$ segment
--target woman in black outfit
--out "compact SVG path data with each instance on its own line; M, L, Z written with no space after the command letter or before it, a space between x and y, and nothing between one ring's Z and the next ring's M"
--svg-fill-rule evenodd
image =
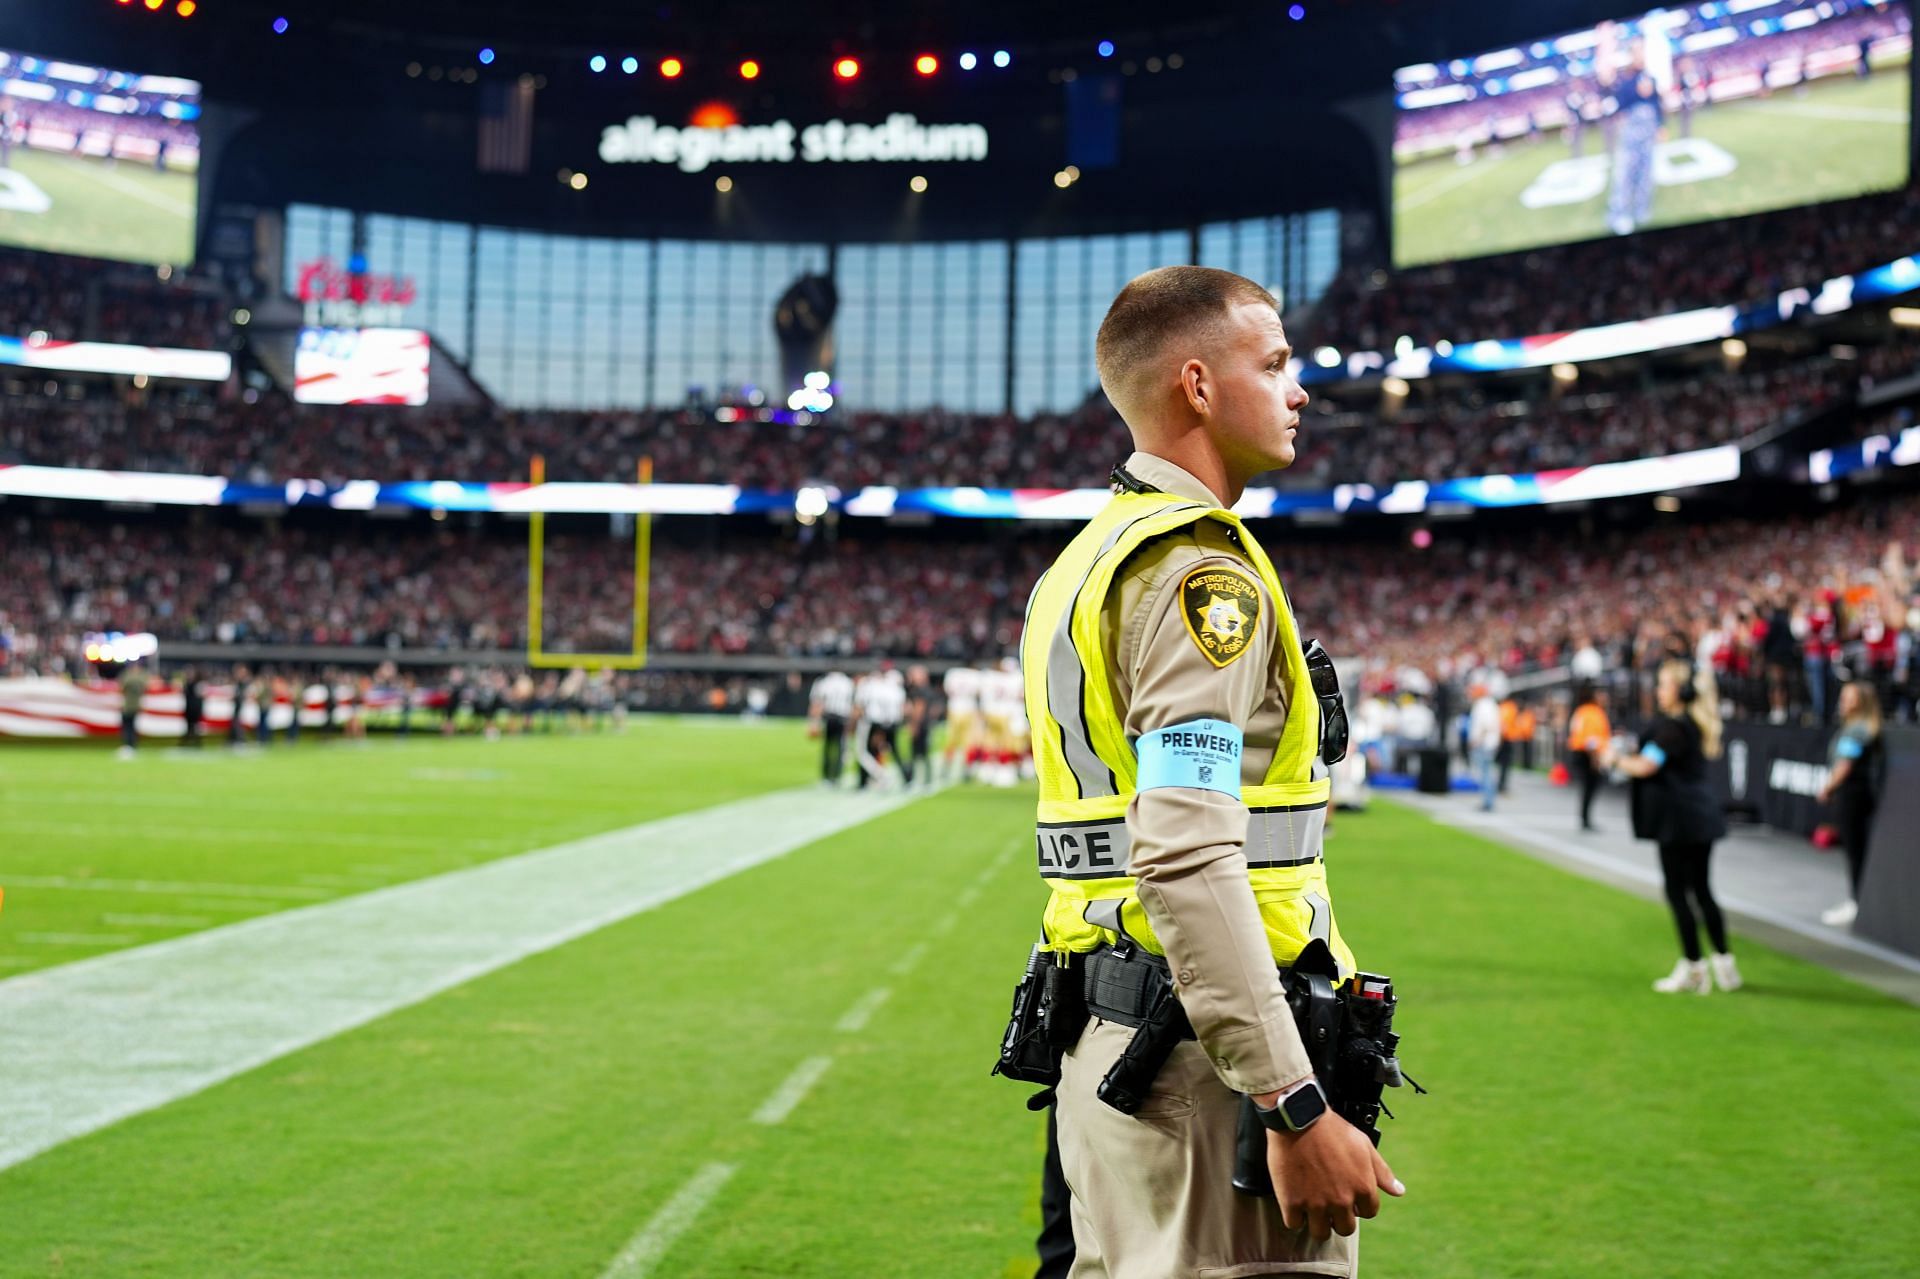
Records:
M1708 881L1712 845L1726 834L1724 815L1707 779L1706 762L1719 754L1721 734L1717 695L1710 672L1696 677L1685 661L1668 661L1659 668L1656 689L1657 719L1646 729L1638 754L1609 761L1636 782L1632 818L1636 836L1658 842L1667 895L1684 953L1670 975L1653 983L1661 993L1709 993L1716 983L1724 991L1736 990L1742 982L1728 944L1724 920ZM1696 927L1695 908L1713 946L1711 969L1702 954Z
M1819 801L1832 807L1835 825L1847 860L1851 893L1847 900L1822 913L1822 922L1839 928L1851 925L1856 917L1860 885L1876 806L1881 754L1882 714L1878 694L1870 681L1856 678L1841 687L1838 706L1842 722L1829 747L1829 779L1818 794Z

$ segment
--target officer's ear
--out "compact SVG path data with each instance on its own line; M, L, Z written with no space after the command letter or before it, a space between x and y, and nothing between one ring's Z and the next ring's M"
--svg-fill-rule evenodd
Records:
M1205 418L1211 413L1213 390L1210 371L1202 360L1194 358L1186 361L1180 368L1180 383L1182 392L1189 406L1195 414Z

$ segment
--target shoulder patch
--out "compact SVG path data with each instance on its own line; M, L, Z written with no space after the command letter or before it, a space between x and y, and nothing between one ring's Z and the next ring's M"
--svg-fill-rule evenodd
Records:
M1182 581L1180 606L1184 623L1197 646L1216 668L1224 668L1244 653L1258 629L1261 594L1258 586L1248 574L1232 568L1209 566L1191 570Z

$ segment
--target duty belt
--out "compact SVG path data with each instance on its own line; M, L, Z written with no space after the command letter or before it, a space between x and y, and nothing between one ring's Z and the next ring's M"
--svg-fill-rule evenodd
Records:
M1103 879L1127 875L1132 841L1125 816L1076 822L1037 823L1036 848L1039 873L1049 879ZM1321 860L1327 805L1323 803L1249 808L1249 824L1244 849L1249 870L1311 865Z
M1170 971L1165 959L1130 945L1126 948L1104 947L1080 957L1087 1009L1095 1017L1137 1029L1145 1022L1149 1013L1173 989ZM1190 1026L1181 1018L1185 1039L1195 1038Z

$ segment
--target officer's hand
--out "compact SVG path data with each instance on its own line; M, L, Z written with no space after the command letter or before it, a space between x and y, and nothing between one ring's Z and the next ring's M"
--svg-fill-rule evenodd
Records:
M1289 1229L1308 1229L1314 1239L1324 1241L1332 1234L1351 1235L1357 1228L1356 1218L1377 1216L1381 1190L1397 1197L1405 1194L1405 1188L1363 1133L1330 1111L1302 1133L1268 1133L1268 1166L1284 1221Z

